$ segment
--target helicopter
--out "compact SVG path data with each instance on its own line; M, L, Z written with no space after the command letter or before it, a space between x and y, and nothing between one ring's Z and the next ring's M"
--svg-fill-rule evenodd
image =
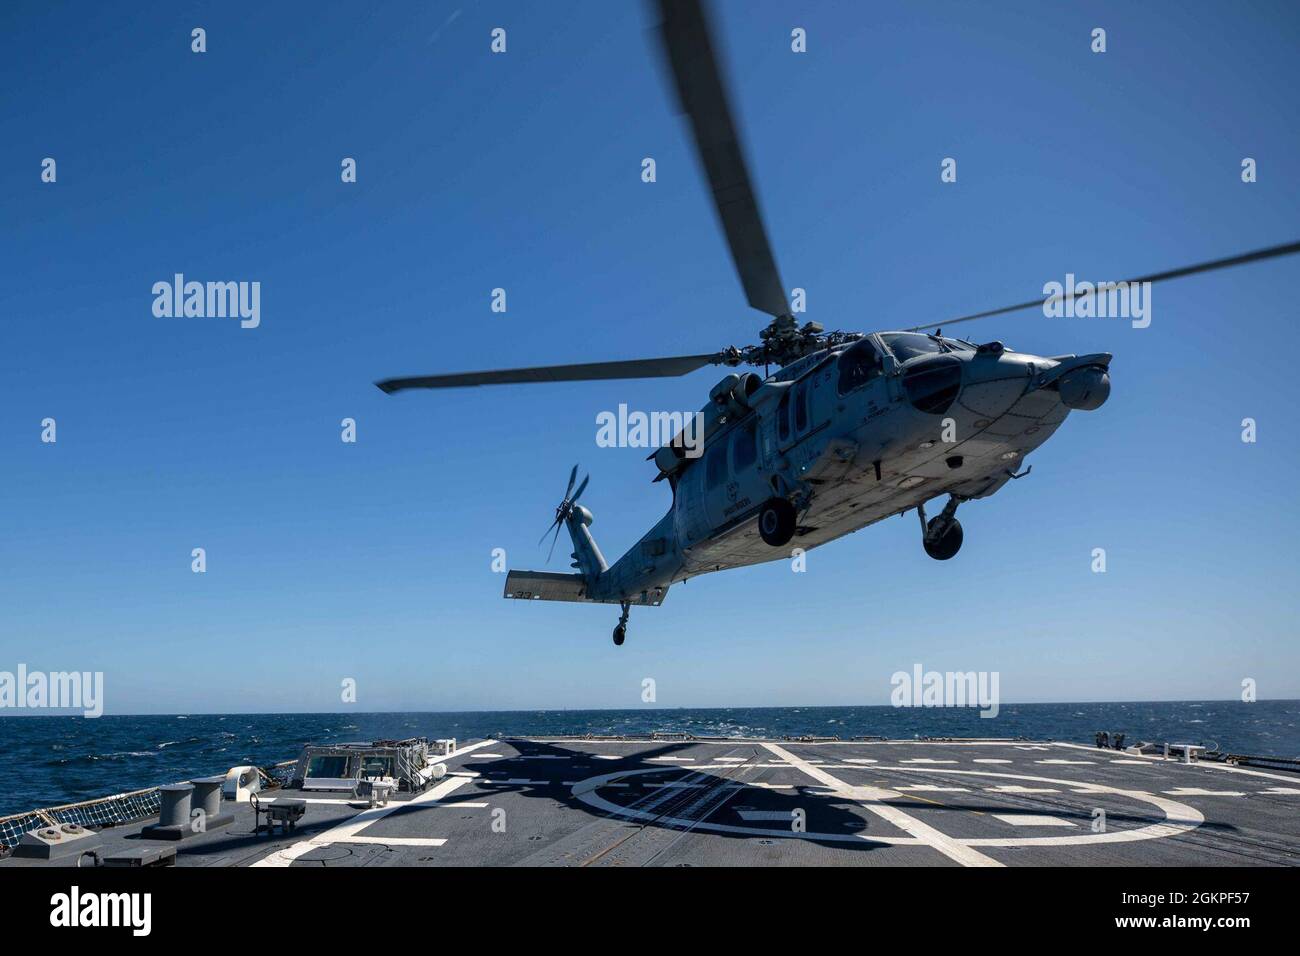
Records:
M624 644L631 606L660 606L672 585L703 574L788 558L895 515L917 512L923 551L938 561L953 559L964 542L957 507L989 496L1031 472L1021 462L1059 429L1071 411L1097 411L1109 397L1111 353L1041 356L1014 351L997 341L979 343L941 334L948 326L1046 305L1043 298L897 331L827 332L816 321L798 324L784 291L735 124L707 13L700 0L658 0L659 40L748 305L771 318L755 344L693 355L385 379L376 383L382 391L683 376L707 366L762 367L765 372L731 371L712 388L695 422L703 431L702 455L683 432L649 456L674 495L667 513L616 562L608 564L591 533L593 513L578 502L591 476L578 483L576 465L542 542L566 529L573 543L573 573L510 569L503 596L512 599L617 604L622 611L612 635L615 646ZM1130 287L1300 252L1300 241L1127 280ZM926 505L947 495L938 513L928 517ZM1050 303L1084 294L1073 289L1046 300Z

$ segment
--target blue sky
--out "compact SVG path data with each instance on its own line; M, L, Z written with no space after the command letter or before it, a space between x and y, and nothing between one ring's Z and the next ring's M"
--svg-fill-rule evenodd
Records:
M893 519L811 553L804 575L780 562L676 586L662 608L634 611L625 647L610 644L617 608L504 602L489 556L501 546L514 567L542 567L538 545L574 461L590 472L595 535L611 561L665 511L669 496L640 449L597 448L595 414L618 408L695 410L720 375L715 368L676 380L382 395L371 382L401 374L702 352L754 340L764 318L747 309L653 48L646 8L637 3L455 3L328 6L9 4L0 14L0 189L3 211L0 594L0 669L103 670L109 712L338 710L340 680L355 678L360 711L641 706L641 679L655 678L659 706L887 703L894 670L999 670L1006 701L1233 698L1252 676L1262 697L1299 697L1294 333L1300 260L1281 260L1156 287L1152 326L1024 313L965 327L965 334L1041 354L1113 351L1113 396L1101 411L1077 415L1031 459L1034 475L962 510L966 546L946 565L923 555L914 518ZM808 317L834 329L901 327L1028 299L1066 274L1110 280L1295 239L1300 221L1299 18L1292 4L722 4L718 20L760 195L786 285L808 289ZM260 281L262 323L153 317L151 286L179 271L191 279ZM807 29L809 53L789 52L792 27ZM507 29L508 53L489 53L489 31ZM958 159L958 183L939 183L940 161ZM340 183L340 160L357 158L358 183ZM358 420L358 443L339 441L341 418ZM208 53L190 53L192 27L207 29ZM657 159L658 183L640 182L642 157ZM1107 549L1108 573L1090 573L1092 548ZM58 420L58 444L40 443L44 417ZM1108 52L1089 52L1094 26L1108 30ZM492 288L507 289L508 313L489 311ZM190 573L193 547L207 549L208 573ZM1245 416L1258 419L1258 443L1239 440ZM1245 156L1258 160L1258 183L1239 180ZM57 159L58 183L39 181L45 156Z

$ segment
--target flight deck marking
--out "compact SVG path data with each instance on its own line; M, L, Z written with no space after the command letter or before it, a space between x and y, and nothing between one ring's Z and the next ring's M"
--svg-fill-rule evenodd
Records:
M1148 839L1174 836L1194 829L1204 822L1204 816L1192 806L1174 801L1155 794L1114 786L982 770L962 770L942 768L928 768L925 772L969 776L981 776L1024 780L1086 789L1089 793L1115 795L1153 804L1165 813L1167 822L1152 824L1138 828L1059 837L1001 838L965 838L959 841L969 846L1005 847L1018 846L1053 846L1132 842ZM920 768L898 766L893 768L877 768L904 771L915 771Z
M274 851L262 859L252 863L252 867L288 867L301 856L335 842L366 842L385 843L393 840L354 841L350 838L360 836L360 831L381 819L404 808L434 803L472 780L467 776L449 776L440 783L407 801L369 809L362 811L343 823L335 826L311 838ZM481 747L497 744L497 740L488 740L459 749L453 756L464 754Z
M1193 830L1205 821L1203 815L1193 807L1155 794L1114 786L992 771L909 766L885 766L871 769L934 773L1022 780L1079 788L1078 792L1101 795L1108 794L1151 804L1165 814L1165 821L1137 828L1065 836L1043 837L945 838L962 848L979 847L1065 846L1135 842L1178 835ZM657 816L634 807L617 804L599 795L599 789L621 785L622 779L641 774L665 772L673 768L663 767L614 772L580 781L571 791L577 799L614 817L643 820L666 826L675 826L743 836L814 840L820 842L862 842L893 846L933 846L928 840L917 837L875 836L864 834L797 832L787 829L772 829ZM850 788L856 800L860 790L904 796L895 792L870 788ZM810 766L811 771L831 777ZM926 799L912 794L908 799Z
M360 835L337 838L332 842L343 843L368 844L372 845L379 844L394 846L433 847L439 847L447 843L447 839L437 838L383 837L369 837Z
M854 787L774 744L764 743L764 747L779 757L789 762L809 776L835 789L838 794L861 802L866 809L964 866L1002 866L1003 864L959 842L898 808L882 801L899 795L895 792L872 787Z
M1044 815L1016 814L993 814L994 818L1015 826L1027 826L1076 827L1075 823L1060 817Z

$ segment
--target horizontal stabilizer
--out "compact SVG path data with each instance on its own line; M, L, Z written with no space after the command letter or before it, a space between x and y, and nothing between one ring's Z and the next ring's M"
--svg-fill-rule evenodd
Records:
M507 576L504 594L506 598L525 600L538 600L589 603L621 603L617 597L596 599L588 596L587 582L583 575L574 573L510 570ZM659 606L668 588L663 588L629 598L628 603L632 605Z
M517 599L577 602L588 602L586 581L581 574L555 572L510 570L507 576L504 597Z

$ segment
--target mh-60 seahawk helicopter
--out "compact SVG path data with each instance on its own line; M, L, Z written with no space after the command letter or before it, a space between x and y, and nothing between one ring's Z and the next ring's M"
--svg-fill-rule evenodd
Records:
M964 536L955 514L960 503L987 497L1030 471L1020 461L1054 434L1072 410L1096 410L1110 395L1109 353L1044 357L1012 351L998 342L974 343L927 330L1043 305L1042 299L903 330L869 333L827 332L815 322L798 325L786 299L743 156L705 14L698 0L659 0L662 45L749 305L773 317L755 345L696 355L391 379L377 383L382 390L681 376L708 365L764 367L765 375L733 371L714 386L702 410L704 454L693 458L682 434L650 456L674 493L667 514L611 567L591 536L592 512L577 503L589 479L576 486L576 465L547 535L566 527L573 541L573 573L510 570L505 587L506 598L619 604L622 612L612 639L622 645L631 605L661 605L671 585L702 574L789 557L791 545L807 550L909 509L919 514L923 550L938 561L953 558ZM1300 251L1299 242L1129 280L1131 284L1174 278ZM927 519L925 504L945 494L949 498L939 513Z

